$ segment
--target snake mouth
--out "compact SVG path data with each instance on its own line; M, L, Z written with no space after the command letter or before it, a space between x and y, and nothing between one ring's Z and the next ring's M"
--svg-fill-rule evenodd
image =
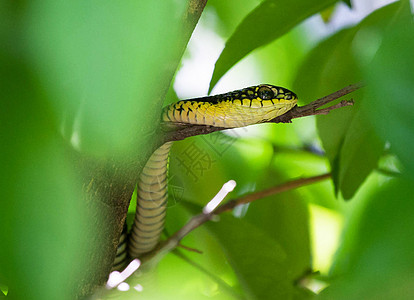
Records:
M298 99L295 97L291 98L289 97L285 97L281 99L277 99L279 100L278 103L285 106L289 107L289 109L293 108L293 107L297 106Z

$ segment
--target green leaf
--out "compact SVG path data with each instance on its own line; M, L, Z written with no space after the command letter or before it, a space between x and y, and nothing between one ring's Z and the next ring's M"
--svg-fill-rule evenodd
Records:
M213 75L210 83L209 92L223 75L240 60L253 50L259 47L267 44L275 40L285 34L291 29L307 18L336 2L338 0L307 1L298 0L268 0L263 2L250 13L242 22L227 42L224 49L216 63Z
M111 264L111 255L103 257L102 252L110 252L114 241L106 236L108 222L102 222L100 216L112 217L122 204L122 198L130 188L124 170L131 166L122 165L117 159L129 160L132 152L137 162L144 149L156 140L149 134L157 123L164 97L191 32L184 23L194 16L187 15L188 1L167 1L158 7L147 1L125 1L120 5L110 1L35 1L28 3L17 3L11 0L0 2L0 81L2 93L1 108L0 181L3 200L0 209L0 242L6 246L0 248L0 278L9 287L9 296L18 299L72 299L91 292L93 285L102 283L106 279L105 268ZM105 239L107 248L94 243L100 238Z
M397 154L405 169L414 177L414 161L412 157L412 149L414 149L414 120L413 116L414 106L413 98L414 92L414 61L413 57L414 49L414 27L408 1L404 1L384 35L374 28L368 28L358 36L357 51L362 62L373 58L372 63L363 64L363 70L366 75L368 85L367 104L371 112L368 116L372 122L377 134L391 143L391 150ZM372 49L370 53L364 53L363 49ZM368 47L361 41L367 41Z
M251 224L259 228L270 237L279 243L286 253L289 278L293 281L301 277L307 270L311 269L311 257L309 231L309 217L307 203L299 198L295 192L272 196L258 201L249 205L245 219ZM267 173L273 185L277 181L281 182L283 180L276 180L277 176L271 173Z
M366 178L377 165L384 148L384 142L376 135L371 123L367 119L365 114L361 110L356 112L350 124L341 148L339 158L339 163L340 169L337 175L337 185L341 191L344 198L347 199L351 199L359 187Z
M410 299L414 297L413 283L414 279L414 243L412 237L414 233L414 220L412 216L414 205L412 198L412 182L403 177L386 182L378 182L375 191L367 200L367 204L360 213L352 214L350 225L345 229L343 244L339 251L330 286L320 295L320 299Z
M80 150L102 157L117 155L121 157L141 149L150 143L151 138L149 133L158 120L164 97L183 52L183 41L189 33L184 33L183 19L189 1L166 1L159 7L148 1L124 1L121 6L112 1L79 1L50 1L36 1L27 7L24 23L23 38L31 46L27 48L27 54L40 76L41 83L45 86L53 101L59 119L64 123L62 130L69 140L74 127L77 131ZM141 135L141 140L136 138Z
M0 113L2 141L0 145L0 187L2 200L0 210L0 279L8 288L8 297L15 299L74 299L83 276L83 267L88 261L87 253L91 253L91 247L100 247L90 241L91 237L85 230L89 219L93 217L87 214L88 209L87 204L82 198L82 185L79 181L79 174L73 170L73 162L69 159L71 152L56 129L56 121L49 103L38 83L38 78L30 71L29 64L15 52L17 48L10 47L0 51L0 80L2 95ZM2 40L5 44L11 41ZM12 12L10 16L17 17Z
M229 262L235 271L243 288L248 296L253 299L287 299L292 297L294 288L292 278L290 278L288 262L286 253L279 243L259 228L250 224L242 219L237 219L228 215L221 215L219 223L207 223L210 229L221 245L227 257Z
M364 104L364 95L361 90L350 95L356 100L356 106L345 108L331 112L329 115L317 117L318 131L330 163L336 192L342 192L343 197L347 199L352 198L358 188L376 165L384 146L384 140L380 138L376 131L377 130L369 117L373 113L371 107ZM300 97L307 99L316 99L348 85L360 81L362 77L359 61L355 59L353 44L356 34L366 28L375 28L381 32L391 20L391 16L399 9L399 3L395 3L374 12L358 25L353 28L343 30L319 44L310 54L299 71L295 85L295 89Z

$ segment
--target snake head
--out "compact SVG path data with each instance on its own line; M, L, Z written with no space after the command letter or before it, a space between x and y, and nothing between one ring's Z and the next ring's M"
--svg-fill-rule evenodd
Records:
M255 87L255 93L257 97L263 100L272 100L273 102L283 104L283 103L290 104L296 104L297 102L297 95L291 91L285 88L277 86L267 84L263 84Z

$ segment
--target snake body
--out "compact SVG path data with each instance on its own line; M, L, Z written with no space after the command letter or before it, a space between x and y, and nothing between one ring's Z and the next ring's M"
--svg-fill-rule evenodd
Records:
M223 94L200 98L179 101L164 108L162 114L162 120L171 124L182 123L205 125L226 128L236 128L265 122L285 113L295 106L297 102L297 96L289 90L281 87L266 84L262 84ZM173 142L167 142L155 151L147 162L139 178L137 200L137 207L134 222L129 236L128 247L128 255L133 259L153 250L158 243L163 229L167 202L167 166L169 151ZM121 253L120 248L124 249L124 243L120 243L116 262L126 255L125 251Z

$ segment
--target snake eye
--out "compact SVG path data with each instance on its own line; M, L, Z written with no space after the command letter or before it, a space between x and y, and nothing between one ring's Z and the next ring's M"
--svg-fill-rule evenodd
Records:
M258 96L263 100L269 100L273 98L274 96L274 92L269 88L265 86L261 87L260 88L258 91Z

